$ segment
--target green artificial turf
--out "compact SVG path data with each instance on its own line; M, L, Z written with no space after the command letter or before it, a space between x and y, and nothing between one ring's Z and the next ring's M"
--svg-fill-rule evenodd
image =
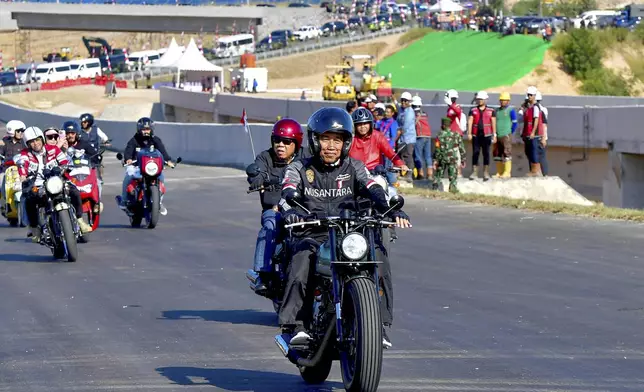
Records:
M382 60L377 66L378 74L385 75L392 73L392 87L442 90L453 89L464 91L476 91L513 84L543 62L545 52L550 45L543 42L540 37L525 35L514 35L501 38L499 34L463 31L455 33L445 32L431 32L404 49Z

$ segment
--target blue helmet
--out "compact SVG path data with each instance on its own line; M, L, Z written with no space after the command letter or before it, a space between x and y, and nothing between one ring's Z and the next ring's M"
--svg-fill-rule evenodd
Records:
M71 120L63 123L62 128L62 130L66 132L67 133L80 133L81 129L80 130L80 126L77 121L73 120Z

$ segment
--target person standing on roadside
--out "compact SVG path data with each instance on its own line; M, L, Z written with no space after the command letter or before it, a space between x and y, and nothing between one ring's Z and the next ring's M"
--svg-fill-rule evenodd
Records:
M541 111L539 106L536 101L536 94L539 92L535 86L529 86L526 91L526 100L522 106L523 124L522 138L525 146L525 153L530 165L530 172L525 175L531 177L541 176L541 166L538 157L538 147L541 141L540 140L543 135L544 130L541 118Z
M541 121L543 128L543 134L537 147L538 148L538 152L537 156L543 176L548 176L548 164L546 155L546 151L548 135L548 109L541 103L542 99L541 93L537 90L536 97L536 101L539 106L540 111L541 115Z
M512 165L512 135L518 126L517 114L515 108L510 105L511 95L507 92L502 92L499 98L500 106L496 111L496 129L497 141L494 147L493 154L496 162L497 174L493 177L498 178L510 178Z
M399 125L398 134L396 140L397 147L396 150L400 151L400 155L407 167L412 168L414 167L414 151L416 140L416 115L411 106L412 95L408 92L403 92L401 95L401 112L397 119ZM412 172L401 174L409 181L413 181Z
M465 116L461 107L457 102L459 96L457 90L451 89L445 93L444 101L447 106L448 104L446 115L451 121L450 129L462 137L467 128ZM462 165L458 164L458 177L462 177ZM464 157L460 157L464 162Z
M464 164L465 155L466 153L462 137L450 128L452 120L446 117L441 120L441 130L436 139L434 155L434 167L435 171L432 183L432 190L438 190L445 172L447 171L449 182L449 191L453 193L458 193L457 184L457 167Z
M480 91L476 94L477 106L471 109L468 118L467 138L472 141L473 148L472 171L469 179L472 180L478 177L478 163L480 152L483 156L484 172L484 182L490 179L489 169L490 159L490 146L496 143L496 113L492 108L488 107L486 103L489 97L486 91Z
M414 96L411 103L413 109L416 114L416 144L414 150L414 159L417 171L417 179L421 179L425 178L430 179L433 175L433 171L431 141L431 128L429 124L428 116L422 109L422 99L418 96Z

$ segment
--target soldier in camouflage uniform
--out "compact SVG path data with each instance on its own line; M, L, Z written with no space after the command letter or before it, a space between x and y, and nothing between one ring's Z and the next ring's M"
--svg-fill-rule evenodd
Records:
M438 190L441 181L445 171L447 171L449 180L449 191L453 193L458 193L457 184L458 166L465 167L465 159L466 153L462 137L457 133L450 130L451 119L447 118L443 118L441 122L441 130L436 139L435 150L433 155L435 171L434 179L432 185L432 189ZM462 160L459 163L459 153Z

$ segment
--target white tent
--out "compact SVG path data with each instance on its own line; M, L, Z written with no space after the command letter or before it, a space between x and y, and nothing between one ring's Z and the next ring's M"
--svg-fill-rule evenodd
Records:
M179 59L167 67L176 68L177 70L177 81L180 80L180 71L186 71L203 76L207 75L210 76L215 76L215 81L218 81L220 85L223 85L224 75L223 68L208 61L200 52L194 40L192 37L185 51Z
M458 12L463 10L462 6L450 0L439 0L438 2L429 8L429 12Z
M153 67L169 67L180 59L182 55L183 51L178 45L174 37L173 37L171 42L167 50L159 60L159 61L151 65Z

